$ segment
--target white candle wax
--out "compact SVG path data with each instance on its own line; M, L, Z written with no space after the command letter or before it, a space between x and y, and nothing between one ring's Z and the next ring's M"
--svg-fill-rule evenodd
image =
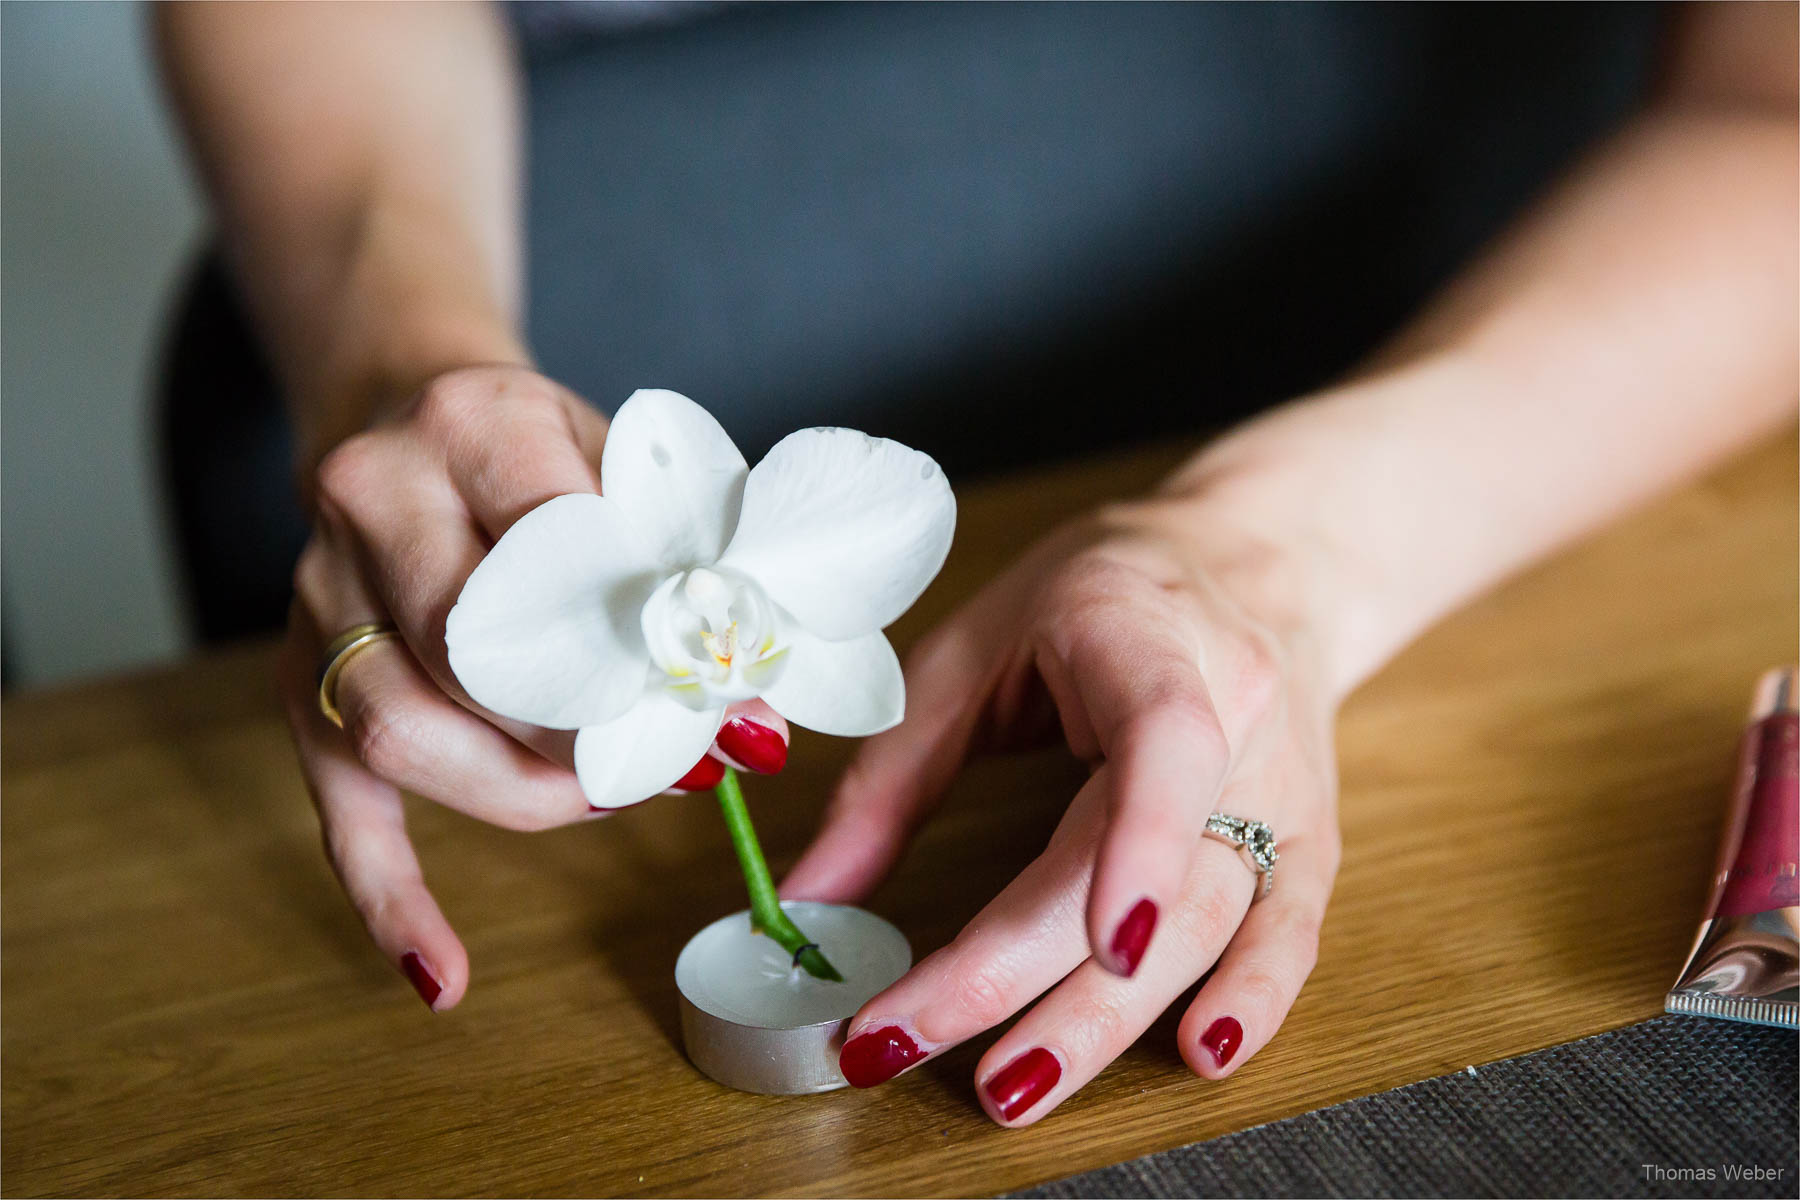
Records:
M809 902L787 902L783 907L844 977L843 982L822 981L792 966L792 956L771 939L752 932L747 911L718 920L695 936L682 951L676 966L676 982L683 998L683 1028L689 1056L706 1075L735 1088L762 1093L793 1094L826 1090L846 1085L836 1063L844 1021L872 997L898 979L912 963L904 936L889 922L857 908Z

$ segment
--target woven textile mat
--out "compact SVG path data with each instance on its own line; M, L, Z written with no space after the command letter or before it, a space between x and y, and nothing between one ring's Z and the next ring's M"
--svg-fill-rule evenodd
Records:
M1375 1095L1015 1193L1019 1197L1340 1196L1795 1196L1800 1190L1796 1036L1793 1032L1690 1017L1664 1018Z

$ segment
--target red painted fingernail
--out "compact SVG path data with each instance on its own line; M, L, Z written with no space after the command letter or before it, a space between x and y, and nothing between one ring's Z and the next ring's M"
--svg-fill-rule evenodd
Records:
M425 965L418 953L410 951L403 955L400 965L404 974L429 1008L433 1007L442 990L441 985Z
M925 1053L913 1038L898 1026L888 1026L858 1034L846 1043L840 1053L839 1064L841 1072L851 1085L858 1088L872 1087L891 1078L913 1063L924 1057Z
M1118 925L1112 939L1110 949L1120 974L1129 977L1134 974L1150 941L1158 920L1158 906L1146 897L1135 904Z
M774 774L782 771L788 756L788 744L774 728L738 716L726 722L716 735L716 742L722 751L749 770L764 774Z
M1046 1095L1060 1079L1062 1068L1054 1054L1038 1046L1017 1057L993 1075L984 1086L985 1091L1005 1120L1011 1121L1016 1119Z
M691 791L711 790L722 780L726 768L724 763L710 756L702 758L689 772L671 786L682 790Z
M1214 1057L1218 1066L1222 1068L1229 1062L1243 1041L1243 1031L1240 1023L1234 1017L1224 1016L1214 1021L1201 1038L1201 1043Z

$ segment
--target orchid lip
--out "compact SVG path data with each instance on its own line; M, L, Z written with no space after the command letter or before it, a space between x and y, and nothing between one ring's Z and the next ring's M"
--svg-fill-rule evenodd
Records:
M660 683L673 698L691 707L714 707L756 697L776 680L786 661L786 643L780 611L756 582L737 572L710 567L698 567L669 574L644 604L640 620L652 665L652 684Z

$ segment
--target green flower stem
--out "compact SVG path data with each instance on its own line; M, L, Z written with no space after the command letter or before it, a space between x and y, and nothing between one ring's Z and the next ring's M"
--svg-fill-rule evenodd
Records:
M810 942L781 907L766 861L750 819L735 769L727 767L715 791L745 879L751 902L752 929L773 939L794 958L795 964L817 978L842 983L842 977L814 943Z

